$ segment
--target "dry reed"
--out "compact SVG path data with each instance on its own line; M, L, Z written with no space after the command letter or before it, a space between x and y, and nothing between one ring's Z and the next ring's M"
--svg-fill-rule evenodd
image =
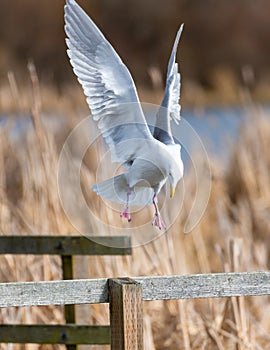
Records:
M97 257L77 258L76 277L99 277L151 275L164 275L188 273L265 270L269 268L269 258L270 158L268 151L270 147L270 119L259 117L260 113L256 110L256 118L243 128L226 172L222 173L212 164L213 179L211 196L205 215L193 232L187 235L183 235L183 227L188 209L191 205L191 196L185 195L183 209L172 228L165 234L148 244L135 248L131 257ZM33 123L23 139L14 141L7 130L1 130L0 137L0 229L2 235L23 234L64 234L77 233L64 214L58 195L56 176L60 145L57 137L45 129L40 118L40 101L44 97L39 95L34 67L30 65L30 70L34 94L32 117ZM190 300L144 302L144 311L145 349L171 350L176 349L195 350L199 349L224 350L270 349L270 307L268 297L239 298L226 299ZM51 280L61 278L60 260L56 257L16 256L0 256L0 282L10 281ZM0 310L0 323L63 323L62 307L54 307L11 308ZM77 320L82 323L103 324L108 323L108 309L106 305L77 306ZM89 188L89 182L94 180L93 171L86 160L81 172L81 183L83 188ZM1 345L1 349L50 349L49 345ZM185 190L187 194L194 192L194 181L186 173ZM100 209L97 199L86 190L84 195ZM112 219L109 209L101 208L100 217ZM96 159L97 155L95 149L90 149L88 159ZM18 94L14 77L9 75L16 96ZM98 233L99 226L89 227L89 232ZM94 346L90 349L109 349L107 348ZM74 106L73 115L77 111ZM55 349L64 347L59 345Z

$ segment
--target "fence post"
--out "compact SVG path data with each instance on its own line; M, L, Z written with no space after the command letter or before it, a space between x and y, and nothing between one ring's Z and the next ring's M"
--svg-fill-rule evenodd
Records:
M110 313L111 341L111 350L143 350L143 317L142 294L141 284L129 278L119 278L117 279L109 279L109 291Z

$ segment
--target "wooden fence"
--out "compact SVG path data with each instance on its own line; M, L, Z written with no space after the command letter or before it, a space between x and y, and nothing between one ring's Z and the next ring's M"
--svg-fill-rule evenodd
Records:
M143 301L199 298L214 298L238 296L270 295L270 271L263 272L225 273L189 275L162 276L109 279L93 279L40 282L10 283L0 283L0 307L42 305L63 305L105 303L110 303L110 329L107 325L108 335L110 330L111 350L133 349L143 350L143 310L142 305ZM12 331L12 327L6 325L5 330L13 342L20 341ZM75 337L67 340L73 342L81 333L70 331L70 337ZM94 338L98 332L98 327L89 332L89 339ZM47 340L51 344L50 326L43 340ZM56 342L63 343L60 337ZM64 343L68 343L66 338ZM41 339L36 338L37 342Z
M124 236L62 236L0 236L0 254L26 254L41 255L45 254L52 255L59 255L61 258L62 275L64 280L71 280L74 278L73 271L73 257L76 255L131 255L131 241L130 237ZM0 343L16 343L67 344L67 350L75 350L77 344L110 344L110 330L109 326L102 326L80 325L76 324L75 309L74 305L66 303L64 310L66 325L0 325Z

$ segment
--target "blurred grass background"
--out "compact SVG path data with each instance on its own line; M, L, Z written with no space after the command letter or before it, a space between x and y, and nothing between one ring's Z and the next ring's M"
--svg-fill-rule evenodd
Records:
M132 257L77 257L76 277L103 277L235 271L269 270L270 164L270 125L269 110L259 108L259 102L270 102L269 64L270 36L268 16L270 4L267 0L250 1L238 0L233 2L208 0L203 1L169 0L165 3L160 1L103 1L92 0L79 2L95 20L127 64L137 84L142 101L160 102L167 62L178 25L185 21L185 29L180 43L179 58L183 90L181 103L185 106L200 107L213 104L219 107L230 104L243 106L249 116L248 123L244 123L230 153L226 168L220 166L221 161L211 157L212 191L206 214L190 235L183 235L183 227L191 206L195 189L194 175L185 173L185 193L183 209L170 231L151 243L134 249ZM56 177L59 154L65 138L80 119L89 113L81 90L76 81L65 53L63 22L63 1L42 0L38 2L33 0L12 1L0 0L0 116L8 116L8 122L0 126L0 234L64 234L77 233L63 212L58 194ZM145 349L172 350L176 349L195 350L225 350L270 349L269 297L153 302L144 304ZM0 282L61 279L59 257L16 256L0 256ZM62 307L3 308L0 314L0 323L63 323ZM98 163L99 153L91 147L81 171L81 181L85 197L97 209L104 220L116 220L109 209L100 206L97 198L88 190L95 177L94 164ZM108 322L108 306L77 306L77 318L80 323L104 324ZM51 349L50 345L1 345L0 349ZM14 124L25 115L30 116L30 122L24 132L14 133ZM94 222L88 233L98 233L99 228ZM64 123L49 124L48 120L64 119ZM153 215L151 207L145 214ZM94 346L90 349L108 348ZM38 77L40 83L32 83ZM64 346L55 346L58 350Z
M125 2L118 0L109 1L99 0L82 1L78 3L89 13L119 53L123 60L127 64L138 86L152 89L151 68L160 74L161 79L155 79L157 85L162 85L166 73L167 63L176 31L181 23L185 23L184 35L181 40L179 52L179 60L184 81L183 92L187 97L182 103L196 103L196 88L211 92L220 91L219 98L230 100L230 96L224 97L224 90L248 84L257 99L265 100L270 98L269 85L270 75L269 68L270 46L270 36L268 16L270 9L269 1L265 0L254 1L238 0L233 2L208 0L203 1L169 0L165 4L161 1L129 0ZM66 83L74 83L74 75L66 57L63 26L63 12L64 0L42 0L24 0L19 2L0 0L0 81L6 81L8 71L13 71L23 85L27 77L26 66L29 59L34 60L42 83L56 86L58 93L65 94Z

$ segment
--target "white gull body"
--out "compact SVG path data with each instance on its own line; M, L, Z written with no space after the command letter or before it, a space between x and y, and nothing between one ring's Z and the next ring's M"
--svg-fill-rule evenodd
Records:
M126 204L121 216L130 221L131 217L129 211L129 205L148 205L153 203L155 207L155 213L153 225L161 229L166 227L161 218L157 202L157 196L168 179L171 187L171 198L178 181L183 177L183 164L181 158L181 145L175 144L171 130L171 120L178 122L180 118L180 76L177 63L175 61L176 53L183 26L181 26L177 34L169 62L164 97L157 117L154 134L152 135L146 121L131 74L114 49L94 23L74 0L67 0L65 8L65 29L67 36L68 55L75 74L76 74L87 98L91 113L111 151L112 162L119 162L124 165L125 171L121 174L97 184L93 185L93 190L105 199Z

